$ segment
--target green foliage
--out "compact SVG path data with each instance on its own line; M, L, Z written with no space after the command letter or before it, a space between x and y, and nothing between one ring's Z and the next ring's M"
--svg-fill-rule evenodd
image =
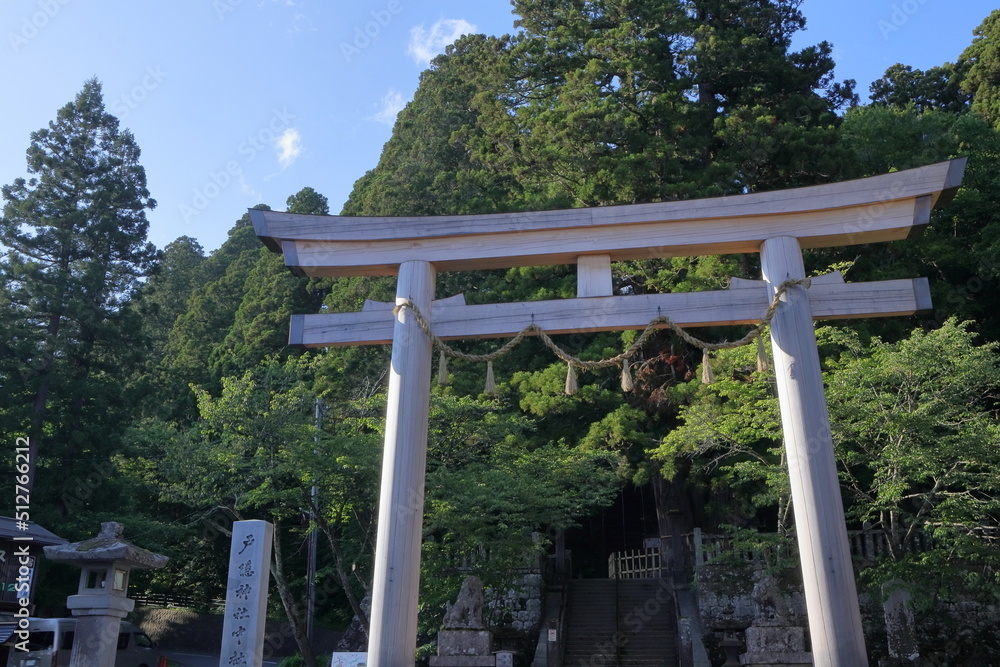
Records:
M348 414L319 431L314 422L315 399L311 391L314 362L306 356L280 360L271 356L241 375L224 377L217 393L193 386L200 418L193 425L180 427L149 419L134 431L137 457L123 460L122 465L148 488L156 490L151 505L181 517L177 521L185 526L172 549L189 548L199 555L195 568L181 577L200 582L196 590L213 591L220 585L219 571L225 564L212 561L210 544L224 536L230 520L260 518L275 524L274 577L281 601L292 622L302 625L293 599L302 593L301 545L308 529L319 530L332 553L321 576L333 576L349 600L363 584L349 575L353 565L367 568L370 562L379 449L378 438L365 425L369 417L359 420ZM311 507L315 513L315 527L301 527L302 517ZM310 493L314 485L319 495Z
M580 446L591 451L598 452L617 453L622 459L619 465L619 475L631 475L633 484L641 485L648 481L650 475L660 471L659 466L650 466L646 452L657 440L662 430L661 425L651 421L650 417L645 411L625 403L590 423L587 432L580 440Z
M939 569L945 562L987 564L995 569L1000 557L994 538L1000 524L1000 484L995 473L1000 457L996 444L1000 430L996 413L1000 374L995 344L976 345L968 327L950 319L935 331L915 331L909 338L893 345L876 340L864 355L848 351L830 365L827 383L833 432L839 457L844 465L842 480L850 498L849 515L886 531L892 561L868 576L888 579L901 574L918 585L929 587L935 593L957 584L954 578L965 578L963 589L972 592L987 586L995 595L999 582L986 570ZM916 540L924 534L932 538L935 549L925 554L913 548Z
M329 208L328 199L311 187L304 187L297 193L288 197L286 201L287 211L291 213L315 215L329 215Z
M156 353L162 353L168 335L176 320L186 309L188 298L203 281L202 269L205 258L202 246L193 238L184 235L166 246L160 260L151 276L141 288L134 303L143 319L143 330L149 338Z
M507 78L493 94L477 97L487 144L477 146L476 158L516 175L529 208L546 208L654 201L787 187L835 177L843 157L836 148L836 108L854 97L849 85L832 85L830 47L827 43L790 54L790 36L805 24L795 2L784 0L754 3L717 2L612 1L592 4L583 12L578 3L561 0L525 0L514 2L523 31L511 40Z
M532 567L549 544L540 536L574 526L579 518L609 504L620 487L616 455L556 445L535 445L528 436L532 422L514 413L498 409L504 407L495 399L476 399L436 396L432 401L428 473L425 506L423 560L422 623L428 632L436 631L446 601L453 599L463 577L471 572L479 575L486 586L500 592L510 590L526 567ZM498 625L498 617L487 620Z
M202 389L194 388L201 420L175 443L160 466L160 471L172 482L173 496L193 506L221 505L249 518L286 518L297 514L302 502L298 485L299 474L291 459L303 442L309 443L313 434L309 418L310 398L294 375L294 370L272 361L239 376L223 378L221 394L217 397Z
M976 134L983 134L985 129L973 118L937 110L921 111L915 106L894 107L875 105L853 109L848 113L842 131L845 143L856 150L863 174L872 175L911 168L960 156L971 148Z
M201 271L204 283L196 288L188 298L186 310L176 318L169 334L159 372L164 391L176 396L191 396L187 388L189 384L207 387L217 386L221 377L213 372L213 356L223 353L220 348L233 325L237 311L244 298L244 288L248 276L258 261L266 261L267 252L255 237L248 215L244 215L230 233L228 240L202 264ZM189 401L173 405L170 417L194 418L196 408Z
M284 657L278 664L278 667L306 667L306 662L301 653L298 653ZM318 665L327 665L332 663L332 654L317 655L314 662Z
M288 270L281 255L258 249L256 262L244 278L239 303L224 339L210 352L213 370L217 376L223 376L255 365L268 355L278 351L287 353L288 325L291 314L317 313L323 298L319 285L313 285L308 279L294 276ZM329 213L327 199L309 186L287 199L288 212L304 214L325 215Z
M997 157L1000 153L1000 134L975 114L951 114L935 110L918 113L914 108L900 109L872 106L848 113L842 129L845 144L855 151L864 170L856 175L872 175L963 156L969 159L962 188L946 209L932 215L931 223L921 237L899 242L810 253L810 260L822 266L845 260L851 262L851 279L856 281L921 276L930 277L931 291L936 310L933 315L919 318L924 326L934 327L952 316L976 322L980 332L992 341L1000 337L997 296L999 287L1000 247L994 241L998 224L996 207L992 204L1000 194L997 188L1000 178ZM893 338L905 337L908 323L904 319L864 325L882 335Z
M1000 10L994 10L974 32L973 42L961 55L959 62L969 68L962 84L963 91L972 95L972 110L984 117L995 129L1000 129Z
M5 251L0 262L5 357L0 360L0 382L9 401L1 412L6 432L29 436L39 489L34 493L32 518L59 529L59 519L72 511L60 499L61 484L87 477L90 463L106 461L115 446L128 415L125 381L140 362L145 345L136 313L126 306L158 255L146 238L148 226L144 211L153 207L135 138L105 111L101 84L94 78L86 82L75 100L61 108L47 127L32 133L27 155L28 179L20 178L2 188L4 204L0 228L0 241ZM87 501L96 501L112 488L104 483Z
M210 353L212 369L217 376L223 376L254 365L264 357L276 351L291 353L287 347L289 319L292 314L318 312L323 296L319 290L309 290L309 279L293 276L288 270L281 255L262 251L243 281L240 301L225 337Z
M507 39L470 35L461 38L433 61L431 68L423 73L413 100L401 111L377 167L357 182L344 208L343 215L420 215L478 213L506 210L512 198L513 179L503 172L486 169L470 159L469 145L477 142L482 133L477 128L479 114L473 102L499 74Z
M961 61L957 64L949 63L923 71L898 63L888 68L882 78L871 84L871 98L874 106L883 106L899 109L912 108L919 112L938 110L950 113L961 113L968 110L971 96L962 90L968 67L968 61Z
M1000 429L996 411L1000 373L995 344L976 345L968 326L949 319L940 328L925 332L918 329L901 342L864 341L849 329L823 329L819 333L820 344L829 356L826 374L827 397L848 516L855 525L865 523L886 532L891 559L865 572L868 581L878 583L900 577L933 596L949 590L992 595L999 591L994 574L1000 554L994 542L1000 519L1000 485L995 474L1000 458L996 444ZM668 434L654 454L668 470L686 460L703 483L731 491L729 512L744 522L734 527L744 529L761 508L778 508L778 528L792 528L785 508L789 497L776 402L768 379L752 369L753 360L745 347L721 356L713 385L688 385L679 414L679 426ZM933 548L926 552L918 548L927 536Z
M714 383L706 385L695 379L677 387L672 393L679 405L678 423L652 452L653 458L661 464L664 476L669 478L682 469L690 470L689 474L697 483L714 489L718 495L729 498L729 507L724 510L741 523L755 520L762 508L780 508L779 529L790 528L790 516L784 510L790 501L787 474L784 464L777 400L771 378L757 371L756 346L747 346L718 353L713 359Z
M725 567L741 574L745 583L755 570L760 570L774 577L786 576L790 570L797 570L800 564L798 551L793 537L783 532L763 532L755 529L732 526L722 526L729 541L728 548L712 559L712 565Z

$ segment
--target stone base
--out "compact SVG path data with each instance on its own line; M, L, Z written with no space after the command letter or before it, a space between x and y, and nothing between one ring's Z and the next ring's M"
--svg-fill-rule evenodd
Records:
M752 626L746 629L746 638L747 652L740 657L741 664L750 667L760 667L778 665L790 667L809 667L813 665L812 654L805 651L804 628L792 626Z
M805 637L803 628L792 626L752 626L746 629L746 654L767 653L805 653Z
M783 653L779 654L775 653L769 654L745 654L740 657L741 665L748 667L772 667L778 665L785 667L813 667L813 662L812 653Z
M467 656L456 655L452 656L430 656L430 667L495 667L496 661L495 656Z
M442 630L437 634L438 657L450 656L473 657L488 657L493 661L492 650L492 634L487 630Z
M918 664L919 657L912 660L904 660L897 658L883 658L879 660L878 667L913 667Z

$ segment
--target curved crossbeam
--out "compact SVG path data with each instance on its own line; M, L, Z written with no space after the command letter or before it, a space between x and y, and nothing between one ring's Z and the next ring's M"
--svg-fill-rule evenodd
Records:
M680 256L758 252L765 239L784 237L798 238L801 248L842 246L905 239L928 224L931 209L948 201L962 180L965 158L865 179L794 189L715 198L553 211L451 216L399 217L362 217L318 216L252 209L250 215L259 238L272 250L284 252L286 263L296 274L314 276L394 275L405 261L432 262L439 272L575 263L581 255L607 255L614 261Z

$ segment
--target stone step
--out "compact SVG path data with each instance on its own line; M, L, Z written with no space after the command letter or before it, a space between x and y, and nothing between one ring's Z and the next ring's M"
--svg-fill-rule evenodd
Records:
M678 640L673 600L669 591L657 580L574 580L571 585L567 615L567 626L564 630L564 666L569 667L591 667L598 664L607 667L671 667L678 664L677 651Z

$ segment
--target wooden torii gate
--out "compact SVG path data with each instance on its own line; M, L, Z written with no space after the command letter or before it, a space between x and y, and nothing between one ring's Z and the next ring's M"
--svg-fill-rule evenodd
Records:
M313 347L392 343L392 350L376 550L368 665L375 667L410 667L414 664L432 344L411 310L416 307L441 339L511 337L533 322L550 334L641 329L662 312L684 327L758 323L782 282L805 277L801 250L904 239L928 225L931 209L949 201L960 184L966 161L957 160L871 178L798 189L697 200L525 213L420 217L363 217L314 216L255 210L249 212L258 235L297 274L311 276L398 275L396 305L369 303L360 313L293 315L289 343ZM814 330L813 320L914 314L931 308L927 280L919 279L862 283L822 280L786 289L771 324L771 338L814 661L817 666L835 667L868 665ZM764 281L735 281L728 290L678 294L612 296L611 261L664 257L759 252ZM461 296L434 302L436 272L571 263L578 265L578 299L466 306Z

